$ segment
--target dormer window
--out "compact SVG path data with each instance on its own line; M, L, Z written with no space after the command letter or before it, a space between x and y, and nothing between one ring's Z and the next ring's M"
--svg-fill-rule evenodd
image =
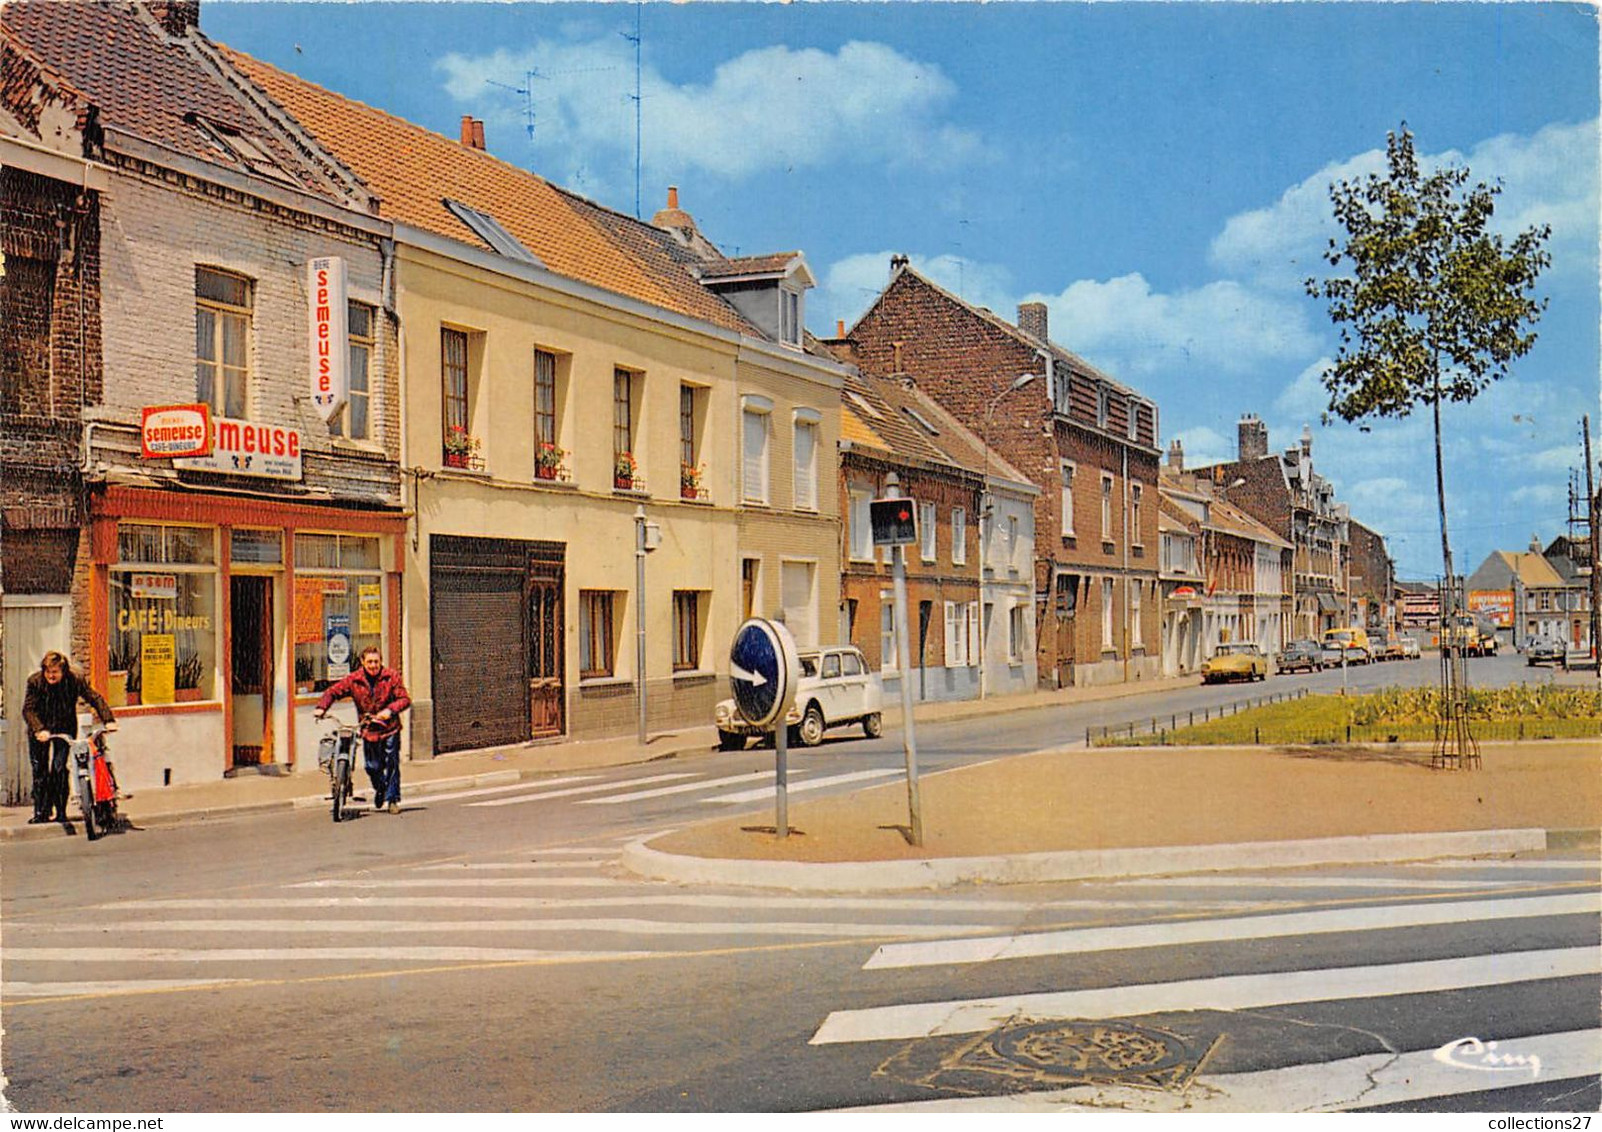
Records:
M539 266L541 261L492 216L459 201L446 198L443 202L444 206L497 253L507 258Z
M781 314L781 341L788 345L797 346L801 345L801 294L786 288L780 289Z
M185 120L196 128L210 143L248 171L293 186L299 183L285 171L262 145L233 127L203 118L192 112L185 115Z
M1104 429L1107 427L1109 418L1109 392L1105 385L1097 385L1097 398L1096 421L1097 427Z

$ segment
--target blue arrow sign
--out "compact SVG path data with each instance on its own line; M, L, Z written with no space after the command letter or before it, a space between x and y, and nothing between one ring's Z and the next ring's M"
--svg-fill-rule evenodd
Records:
M784 626L762 619L750 619L737 632L730 651L731 691L741 715L749 722L760 727L772 725L788 710L793 699L796 664L794 644Z

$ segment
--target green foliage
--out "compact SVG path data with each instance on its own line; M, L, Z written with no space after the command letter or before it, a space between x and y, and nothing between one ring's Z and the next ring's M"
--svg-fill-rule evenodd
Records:
M1501 185L1469 184L1467 168L1443 168L1427 173L1421 169L1406 125L1387 136L1388 173L1330 185L1335 218L1347 232L1344 246L1332 239L1324 258L1336 269L1348 264L1352 274L1307 280L1308 294L1328 300L1331 320L1341 328L1336 362L1322 377L1330 395L1329 412L1349 422L1371 416L1405 417L1418 405L1470 401L1492 381L1505 376L1511 361L1526 354L1535 343L1534 325L1547 304L1531 295L1541 271L1550 264L1548 225L1527 229L1508 241L1488 230Z

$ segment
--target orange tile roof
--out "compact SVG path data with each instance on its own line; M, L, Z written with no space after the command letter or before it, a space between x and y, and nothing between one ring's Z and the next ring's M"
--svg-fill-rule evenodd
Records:
M226 57L381 198L383 217L464 242L487 246L442 203L448 197L492 216L552 272L653 305L748 333L752 328L730 306L704 288L660 246L672 237L633 220L628 222L562 190L534 174L383 111L335 93L220 44Z
M840 439L855 445L870 447L888 452L891 446L876 433L849 407L842 405L841 414Z

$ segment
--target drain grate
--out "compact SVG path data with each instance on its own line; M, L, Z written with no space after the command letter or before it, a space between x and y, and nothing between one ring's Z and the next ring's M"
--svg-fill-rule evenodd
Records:
M1121 1085L1172 1091L1184 1090L1217 1040L1198 1050L1190 1039L1170 1031L1119 1021L1050 1020L1038 1021L1019 1019L962 1044L938 1040L914 1043L883 1064L877 1073L910 1084L974 1095L987 1095L1089 1084Z

